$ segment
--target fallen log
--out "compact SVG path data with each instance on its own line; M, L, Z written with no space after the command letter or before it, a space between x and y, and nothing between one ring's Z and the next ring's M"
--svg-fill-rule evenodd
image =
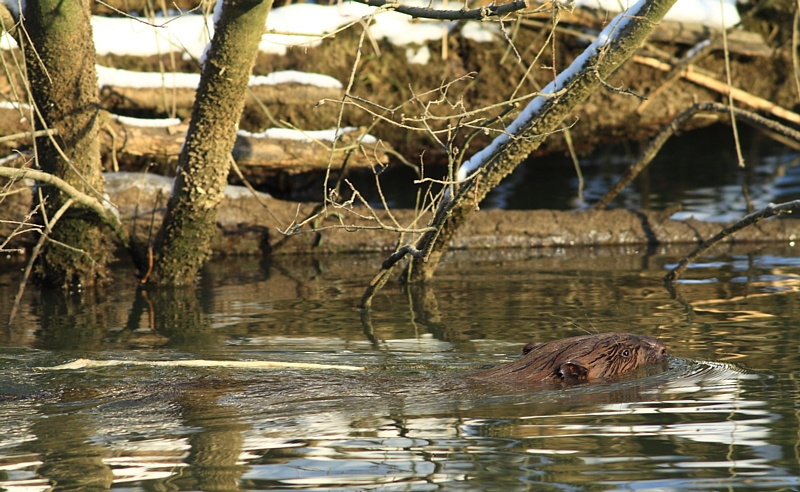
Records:
M673 220L664 212L614 209L606 211L589 210L576 212L548 210L518 211L488 210L477 211L452 241L451 248L477 251L504 248L553 248L620 245L633 246L681 244L697 244L717 233L725 224L706 222L693 219ZM244 187L228 186L219 210L217 235L212 242L212 251L217 255L259 254L340 253L392 251L397 245L396 234L374 229L352 230L375 226L375 221L359 220L347 214L343 222L354 227L313 230L288 238L280 233L298 216L307 216L316 205L278 200L260 192L258 200ZM106 191L118 209L124 225L132 229L132 234L142 245L157 230L165 210L172 179L161 176L137 173L108 173ZM792 243L800 238L800 221L793 218L772 218L759 223L758 227L747 228L726 239L725 243ZM5 197L6 220L22 222L30 209L30 193L17 193ZM411 224L414 219L414 210L393 210L392 215L403 225ZM36 240L35 233L15 237L5 248L17 247ZM317 228L340 225L339 217L331 216L317 224ZM0 238L8 237L16 224L0 222ZM387 223L391 221L385 212L377 211L378 215ZM16 183L17 187L26 186L31 187L31 183Z
M347 131L340 135L334 155L331 162L330 141L311 138L304 140L289 138L266 138L240 131L236 139L232 153L235 162L241 167L256 167L263 171L293 174L312 171L326 171L330 160L333 170L341 167L345 152L352 151L348 163L349 168L366 168L377 164L384 165L388 163L388 158L385 152L389 146L374 147L374 138L370 138L365 142L358 142L363 132L357 131ZM163 127L137 126L122 123L118 120L113 120L104 126L103 147L107 155L113 148L117 155L176 159L180 152L188 125L184 124ZM312 135L317 132L307 132Z
M323 171L327 169L330 158L330 138L319 137L319 132L294 132L309 136L300 141L296 135L292 138L265 138L268 136L239 131L232 154L239 166L257 168L261 171L293 174L312 171ZM102 152L114 160L127 158L177 159L189 125L176 119L160 120L144 120L132 118L122 118L107 113L101 132ZM377 145L373 137L358 141L364 132L352 130L340 132L332 163L333 169L338 169L341 165L345 152L352 151L347 165L353 168L367 168L376 164L384 165L388 163L387 151L392 151L388 144ZM0 108L0 118L3 133L7 135L19 134L19 138L9 143L14 147L30 144L30 123L21 117L18 109Z
M102 107L116 111L132 111L170 114L173 109L182 110L188 110L192 107L195 97L195 88L172 88L168 84L161 88L140 88L109 86L102 87L100 91L100 98ZM282 84L275 86L253 86L249 88L246 100L247 105L257 104L256 99L260 104L297 105L313 106L322 99L342 99L343 89L319 87L300 84Z

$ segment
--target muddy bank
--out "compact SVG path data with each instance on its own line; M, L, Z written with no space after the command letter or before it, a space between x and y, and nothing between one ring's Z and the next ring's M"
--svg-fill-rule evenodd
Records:
M344 109L342 125L362 127L415 163L423 152L426 165L442 161L445 156L440 146L433 143L420 118L426 111L434 118L426 121L432 130L443 130L456 121L460 110L480 110L470 125L483 124L507 110L504 102L514 95L534 94L553 79L552 63L560 71L584 50L593 33L609 19L604 13L578 9L562 18L552 44L547 38L552 29L549 12L543 19L534 15L507 29L516 51L510 49L508 41L498 34L492 42L477 42L454 30L446 39L399 47L379 38L365 44L351 93L360 99ZM651 137L674 117L696 101L723 101L725 95L671 72L690 47L705 39L714 40L710 49L692 60L692 70L719 83L726 80L724 58L716 31L701 26L662 22L649 44L605 82L612 86L625 88L651 98L647 101L606 90L597 91L565 121L576 151L587 151L605 143L623 140L641 141ZM782 107L792 109L797 99L791 54L791 16L775 5L745 16L744 29L729 33L732 81L737 88ZM330 129L338 121L339 105L332 101L318 107L319 98L341 99L315 92L298 100L297 95L312 88L296 85L275 95L253 94L249 98L239 127L255 132L282 122L306 130ZM358 48L360 33L350 28L316 46L290 48L285 55L260 53L253 74L263 75L282 70L300 70L328 75L343 83L349 80ZM143 117L164 117L174 110L180 118L188 119L193 91L149 90L149 96L107 87L102 90L104 109L120 114ZM160 57L98 56L100 65L139 71L172 70L199 73L197 62L167 53ZM166 158L154 154L139 158L134 154L119 162L123 169L136 170ZM567 150L565 134L555 133L536 151L537 155ZM476 135L467 152L468 156L489 142L503 126L494 120L489 131ZM264 182L277 171L240 163L251 182ZM411 63L409 55L425 48L431 55L427 63ZM716 116L693 118L688 127L706 126L720 119ZM470 127L453 134L453 141L462 148ZM0 145L3 154L27 145L21 141ZM519 109L513 109L501 118L506 125ZM0 76L0 89L8 93L7 76ZM392 108L379 111L382 122L375 119L374 108ZM112 170L111 159L106 159L107 170ZM128 6L136 11L141 1ZM440 86L456 80L443 91Z
M451 244L451 249L488 250L503 248L539 248L618 245L657 245L697 243L717 233L724 224L704 222L692 219L679 221L669 219L669 212L618 210L580 212L548 210L517 211L489 210L476 211ZM389 251L395 249L397 237L395 233L378 230L353 230L337 227L342 223L358 227L375 227L376 221L357 220L353 215L344 216L343 222L337 217L332 216L315 224L316 229L289 237L278 232L309 216L316 204L277 200L265 194L255 197L244 187L229 186L219 211L217 235L211 245L215 255L237 255L363 252ZM158 229L164 213L172 179L154 175L126 173L109 173L107 191L111 201L117 205L124 223L131 229L141 244L146 244ZM766 220L739 232L730 240L736 243L757 242L790 242L800 238L800 221L789 217ZM23 221L30 208L30 193L24 191L5 197L9 220ZM409 210L392 210L392 216L404 227L412 223L414 212ZM34 232L13 238L10 245L30 244L38 238ZM0 227L0 238L8 237L16 226L12 223L2 223ZM379 216L387 225L392 219L382 212Z
M553 70L543 66L553 63L561 71L584 50L589 39L574 34L579 29L595 30L603 26L602 19L591 20L575 15L562 24L575 26L568 32L558 32L553 46L547 40L551 27L545 22L522 23L512 36L520 58L509 54L509 44L500 37L491 42L477 42L454 33L447 37L447 49L443 52L441 39L408 48L381 41L366 46L352 91L360 100L345 108L343 125L369 128L370 133L388 143L409 159L424 152L427 163L440 162L445 156L420 123L423 105L433 118L427 122L433 131L443 130L457 119L459 110L452 106L457 101L469 111L488 108L478 113L476 121L488 121L507 111L504 102L512 96L536 93L553 79ZM670 80L672 74L652 66L655 60L671 69L693 44L718 35L711 29L674 23L663 23L658 40L639 51L641 61L628 60L607 82L651 98L647 101L606 90L597 91L566 121L576 150L585 152L608 142L649 139L665 124L696 101L723 101L722 94L680 77ZM734 86L778 105L792 108L796 97L790 50L762 42L758 34L748 33L757 49L732 54L731 67ZM285 55L259 53L253 74L263 75L282 70L301 70L329 75L344 83L348 81L358 49L359 33L349 29L313 48L290 48ZM338 120L339 106L331 101L321 106L263 99L260 105L249 100L239 126L250 131L259 131L283 121L308 131L329 128ZM98 62L111 67L156 72L160 66L175 66L175 70L197 71L189 62L154 56L143 58L107 55L98 57ZM161 98L153 98L153 105L127 98L104 98L104 108L122 114L162 116ZM725 81L725 64L721 49L713 49L694 60L694 67L712 80ZM536 154L566 151L568 145L562 133L550 136ZM469 148L480 149L502 129L496 121L493 130L476 136ZM409 63L408 52L424 48L430 51L430 59L426 64ZM703 127L720 119L715 116L694 119L688 127ZM370 106L395 109L379 113L383 121L376 121ZM470 131L466 128L452 136L459 146ZM187 117L190 104L179 106L178 116ZM507 124L518 110L513 110L501 119ZM443 82L458 81L440 91ZM697 34L684 39L685 33Z

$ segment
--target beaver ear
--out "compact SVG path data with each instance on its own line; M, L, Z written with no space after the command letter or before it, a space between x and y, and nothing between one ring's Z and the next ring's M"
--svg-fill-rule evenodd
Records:
M568 361L559 365L555 372L563 379L566 380L580 380L587 379L588 369L578 361Z
M529 343L523 347L522 351L523 355L527 354L535 348L540 345L542 345L542 342L531 342Z

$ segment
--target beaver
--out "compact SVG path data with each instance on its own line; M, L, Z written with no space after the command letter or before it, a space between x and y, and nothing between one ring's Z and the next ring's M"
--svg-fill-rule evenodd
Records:
M532 342L523 347L523 356L515 361L475 373L473 377L480 379L509 382L586 381L612 378L663 362L668 354L666 346L656 338L628 333L600 333L562 339L544 343Z

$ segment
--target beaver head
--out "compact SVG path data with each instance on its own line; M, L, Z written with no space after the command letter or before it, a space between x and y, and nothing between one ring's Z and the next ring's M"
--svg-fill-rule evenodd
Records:
M605 379L636 371L644 367L664 361L667 355L667 349L663 343L657 339L646 336L622 333L602 333L598 334L573 337L544 343L532 342L523 348L523 356L518 360L475 374L476 378L515 382L558 381L558 380L571 381Z

